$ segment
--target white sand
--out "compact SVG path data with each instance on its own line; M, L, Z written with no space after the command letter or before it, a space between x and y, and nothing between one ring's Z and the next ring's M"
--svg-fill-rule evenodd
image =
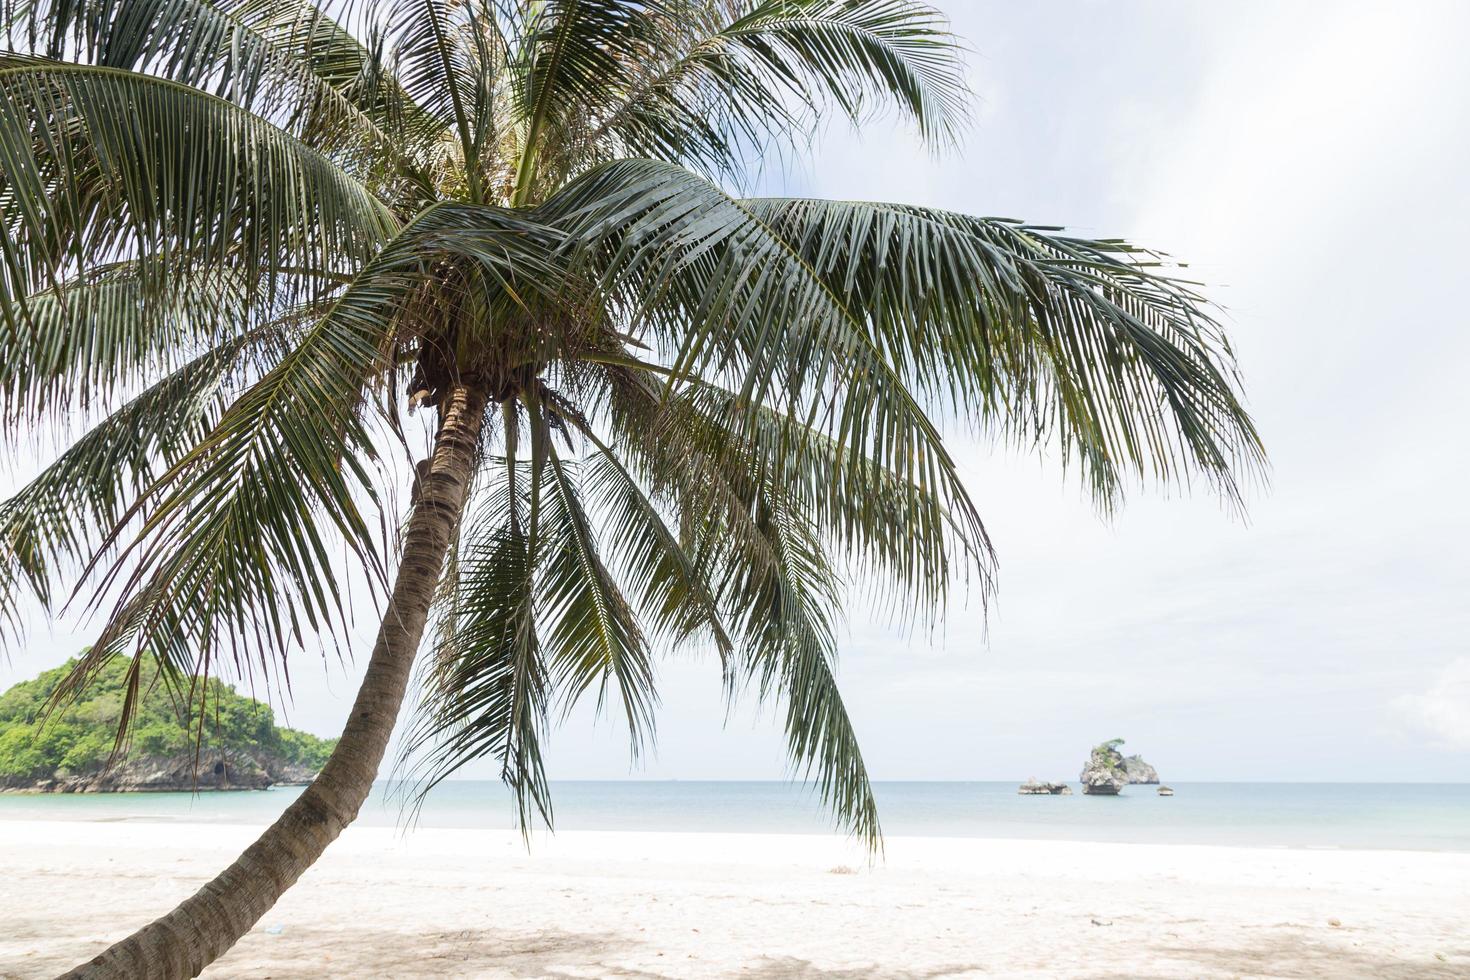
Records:
M822 837L693 834L567 833L538 841L529 855L514 834L424 829L409 835L371 828L353 829L207 977L577 977L916 978L990 976L1133 977L1470 977L1470 854L1290 850L998 840L890 839L885 862L869 870L851 844ZM0 977L49 977L171 906L231 859L254 834L251 828L216 825L0 821Z

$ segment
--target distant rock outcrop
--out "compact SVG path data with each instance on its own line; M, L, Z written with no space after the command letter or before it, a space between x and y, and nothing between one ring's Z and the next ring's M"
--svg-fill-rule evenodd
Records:
M1147 784L1154 785L1160 782L1158 774L1154 767L1146 762L1138 755L1132 755L1123 759L1123 764L1129 784Z
M1072 795L1072 788L1064 783L1040 782L1033 778L1020 786L1018 791L1019 795Z
M223 752L205 752L198 757L191 752L180 755L154 755L123 761L109 768L81 773L60 772L36 782L34 788L49 793L136 793L187 792L198 789L269 789L274 782L267 767L244 752L227 751Z
M1093 750L1079 777L1085 795L1117 795L1129 781L1123 758L1116 748L1123 743L1123 739L1114 739L1096 746Z
M1161 796L1170 797L1174 795L1174 791L1171 787L1160 785L1157 791L1158 795Z
M292 762L235 749L206 751L197 756L192 752L171 756L146 756L124 760L110 767L75 773L62 771L27 784L14 780L19 787L55 793L200 791L207 790L262 790L274 785L305 785L315 777L315 770Z

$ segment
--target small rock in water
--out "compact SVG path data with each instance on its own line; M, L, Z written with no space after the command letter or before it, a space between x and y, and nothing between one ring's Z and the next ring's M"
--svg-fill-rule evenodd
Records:
M1159 796L1174 796L1174 790L1167 786L1160 786L1157 791Z
M1327 921L1328 925L1335 928L1341 927L1342 924L1340 920L1336 918L1329 918Z
M1033 778L1021 785L1018 791L1018 795L1071 795L1071 787L1064 783L1040 782Z

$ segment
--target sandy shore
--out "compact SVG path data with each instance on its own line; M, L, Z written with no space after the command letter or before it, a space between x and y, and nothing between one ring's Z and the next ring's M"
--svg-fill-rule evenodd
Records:
M987 976L1130 977L1470 977L1470 854L1292 850L955 839L890 839L885 862L869 869L853 846L832 838L764 835L568 833L537 841L530 852L509 832L353 829L207 977L570 977L921 978ZM251 828L216 825L2 821L0 825L0 977L48 977L172 905L227 862L255 833Z

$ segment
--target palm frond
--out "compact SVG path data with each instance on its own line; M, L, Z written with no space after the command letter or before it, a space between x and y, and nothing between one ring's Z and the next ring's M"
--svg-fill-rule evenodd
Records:
M377 493L369 466L375 452L361 414L369 377L386 369L387 343L363 323L348 331L340 314L322 319L283 360L232 403L204 438L142 494L105 542L111 546L134 516L142 516L141 528L108 569L96 591L99 600L117 585L117 602L95 645L78 666L81 679L121 651L147 649L177 668L202 676L218 666L217 658L228 652L239 675L264 672L309 637L330 633L346 623L344 599L336 568L335 543L342 540L361 565L382 575L382 561L362 504L375 505Z
M248 301L246 285L236 276L211 269L196 275L160 276L135 260L100 266L3 307L9 312L5 357L0 360L0 415L8 428L74 412L91 413L96 404L106 405L111 397L159 373L178 367L180 362L218 338L249 333L258 313Z
M372 388L396 379L396 353L434 311L424 306L422 295L436 256L446 251L471 259L501 289L490 301L519 307L519 295L508 282L518 274L546 283L541 261L555 234L508 212L479 208L467 229L461 209L446 205L420 215L367 265L275 365L231 404L205 438L154 483L110 532L109 545L123 534L127 520L139 515L143 524L97 586L99 598L115 586L118 593L110 619L75 675L79 681L127 647L146 648L180 670L208 673L218 656L228 651L238 672L270 669L309 636L341 635L347 616L333 552L337 542L373 582L382 575L384 562L363 507L380 508L373 463L377 452L365 418Z
M394 79L410 97L424 119L434 121L441 159L450 140L457 144L452 155L435 163L442 177L453 175L457 192L475 203L506 202L514 164L504 159L504 130L509 129L510 43L502 24L507 5L491 0L451 2L444 0L391 0L387 4L384 43Z
M874 465L910 485L931 488L972 542L984 541L983 528L938 429L861 316L801 254L757 216L706 181L678 167L643 161L631 161L596 169L551 200L542 211L589 255L585 260L610 284L618 319L650 342L669 369L666 390L694 377L728 388L742 405L772 407L787 423L781 436L791 447L815 433L827 436L848 456L850 473ZM751 427L770 421L754 411L739 416Z
M1079 463L1103 503L1119 493L1121 470L1180 480L1196 469L1235 497L1237 472L1260 464L1260 441L1239 396L1233 359L1225 335L1192 285L1169 274L1161 257L1118 240L1087 240L1016 222L892 204L766 199L744 205L791 245L858 319L888 361L915 390L1025 442L1055 435L1066 455Z
M744 655L749 672L757 679L763 696L780 695L786 702L785 730L792 759L809 778L814 775L820 794L851 833L876 850L882 841L876 803L856 734L837 687L832 665L837 650L833 625L839 613L842 584L828 564L822 542L807 530L802 513L788 510L778 487L767 487L755 500L758 524L769 546L759 551L733 551L727 558L721 599L727 606L744 611Z
M395 251L386 249L298 339L280 361L234 400L202 440L147 488L108 532L107 547L120 540L136 516L143 524L116 560L109 562L94 602L119 585L115 606L98 639L73 676L76 684L126 648L147 649L177 670L207 675L222 646L231 649L238 672L250 673L253 662L268 671L272 657L344 622L343 600L330 545L339 537L363 566L381 573L381 557L360 506L377 498L368 464L376 454L362 417L374 381L391 376L395 336L392 310L416 286L418 276L395 268Z
M993 583L995 557L984 529L965 508L952 508L937 488L914 483L866 458L857 461L834 439L771 407L745 405L735 394L710 383L686 382L672 398L663 396L661 381L635 368L623 367L611 371L610 418L624 451L662 496L681 503L686 521L703 512L742 511L747 505L741 493L723 487L743 487L750 481L782 487L783 497L830 552L869 586L880 606L929 612L945 605L951 583L974 574L978 594L987 596Z
M515 74L514 98L517 117L524 130L515 180L516 205L540 199L536 174L542 157L564 149L569 140L568 125L582 120L627 84L627 67L648 49L650 21L643 4L619 0L546 0L531 7L532 13L524 24L512 68Z
M0 68L0 223L5 233L0 255L6 264L0 285L8 323L15 299L57 284L67 274L108 262L137 258L161 275L210 267L230 270L248 284L269 293L287 277L282 269L295 268L319 276L356 271L391 235L398 225L386 207L335 163L272 124L227 101L169 81L111 68L43 63Z
M498 481L468 516L456 553L455 577L440 608L435 649L426 675L425 695L404 749L421 781L418 798L469 762L486 757L499 761L502 779L515 795L520 825L527 830L536 815L549 824L553 815L541 749L551 700L551 686L536 617L535 556L538 542L521 517L532 495L519 480Z
M656 501L657 491L637 479L629 467L638 454L627 443L645 439L660 427L650 424L614 447L602 441L589 427L580 429L597 449L582 470L586 492L593 512L617 546L607 557L617 576L633 594L640 616L674 646L708 638L722 657L728 657L732 645L704 569L699 568L668 521L678 519L680 501L666 497L662 504Z
M62 577L74 574L95 554L107 532L116 526L133 501L150 487L158 476L201 442L224 409L225 385L239 370L253 338L234 338L183 366L138 395L110 417L91 427L85 435L0 507L0 619L17 643L24 635L19 605L28 592L48 609L54 608L58 589L69 589Z
M342 22L309 0L219 0L226 14L262 38L273 50L305 66L318 83L326 86L361 116L360 124L374 134L373 150L393 156L395 165L405 169L415 181L424 181L423 154L443 129L401 84L388 57L387 27L374 22L372 4L357 17L358 5L349 3L341 10ZM331 98L327 96L302 121L306 133L323 133L337 110Z
M894 106L915 122L926 139L951 140L965 122L967 90L956 46L941 15L930 6L905 0L772 0L730 3L723 0L698 0L654 7L657 47L637 61L627 95L601 118L587 141L594 148L606 137L616 137L622 155L684 162L730 176L740 175L748 156L761 152L774 140L806 142L828 106L855 122L875 107Z
M615 686L628 725L635 756L651 729L654 703L654 673L649 649L633 610L603 560L602 551L576 485L577 472L571 461L562 459L547 434L548 470L552 492L543 519L544 568L538 571L539 606L548 625L544 635L553 670L568 706L596 685L599 706L606 702L610 683Z
M761 697L785 699L785 728L792 759L808 778L814 778L823 799L851 832L876 849L880 835L875 799L854 730L837 688L832 666L836 655L835 623L841 614L845 583L832 561L828 537L831 533L798 498L787 496L778 473L722 452L712 458L673 450L663 468L667 480L699 480L699 488L685 486L679 497L687 505L685 533L697 565L708 572L719 604L736 639L737 660L728 678L730 696L735 696L742 682L754 682Z
M657 495L677 509L681 532L680 554L714 595L722 623L728 625L737 657L726 678L733 697L743 681L755 681L762 696L786 700L786 727L792 756L851 831L876 847L879 823L866 769L831 669L836 650L833 624L840 614L845 585L832 560L841 554L851 561L873 561L878 570L913 588L921 603L933 605L952 573L942 546L933 559L934 539L945 537L912 512L917 499L927 514L946 519L939 502L870 466L857 478L828 482L845 466L845 456L817 435L789 453L792 443L765 438L791 428L773 417L752 436L728 393L693 384L675 398L661 400L658 383L623 366L613 370L612 423L621 436L618 445ZM911 548L920 558L899 560L891 553ZM925 541L902 542L904 535L928 534ZM988 563L988 544L983 556L968 559ZM913 571L905 560L921 562Z
M365 48L319 9L301 0L252 0L218 3L207 0L97 0L22 2L7 0L0 5L13 50L25 50L56 60L145 73L211 93L264 116L363 177L386 162L400 168L406 163L398 144L406 132L397 123L409 110Z

